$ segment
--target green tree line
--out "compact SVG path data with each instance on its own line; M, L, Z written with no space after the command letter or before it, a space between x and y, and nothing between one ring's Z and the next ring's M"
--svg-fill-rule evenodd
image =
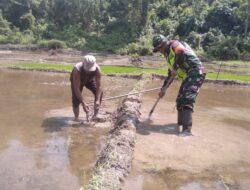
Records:
M192 45L192 47L203 53L207 56L222 59L237 59L250 57L250 27L249 23L250 7L250 0L0 0L0 44L35 44L46 45L48 43L57 43L56 47L66 46L88 51L102 51L123 54L131 54L148 55L152 53L151 40L154 34L160 33L170 38L174 38L186 41Z

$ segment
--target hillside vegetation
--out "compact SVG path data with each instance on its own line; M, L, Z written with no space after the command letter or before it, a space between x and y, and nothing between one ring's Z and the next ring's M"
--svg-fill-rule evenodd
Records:
M169 37L187 41L200 53L210 58L222 59L226 60L231 59L250 59L250 26L249 22L250 8L250 0L0 0L0 44L37 44L42 47L53 48L58 48L69 47L87 51L102 51L123 54L129 54L148 55L152 54L151 40L153 35L159 33Z

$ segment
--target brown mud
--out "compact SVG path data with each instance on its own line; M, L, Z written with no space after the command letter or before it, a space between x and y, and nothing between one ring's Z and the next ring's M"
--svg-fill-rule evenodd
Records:
M98 121L90 124L85 122L85 115L80 109L80 119L82 122L74 122L73 114L71 106L71 99L69 78L69 74L4 70L0 69L0 128L1 135L0 144L0 190L7 190L15 189L22 190L45 189L54 189L69 190L78 189L84 184L88 182L98 154L104 144L104 138L108 131L111 124L105 118L109 113L113 113L121 103L120 99L103 102ZM124 94L131 90L137 81L133 79L129 79L125 80L121 78L109 77L103 77L102 84L104 89L107 89L103 98ZM84 90L83 92L87 102L93 101L93 97L88 90Z
M81 186L87 184L90 179L89 189L102 185L103 189L120 189L129 190L133 189L142 190L167 189L193 190L250 189L249 136L249 110L250 106L249 97L249 89L237 85L225 85L204 84L198 99L194 120L200 126L194 125L194 136L190 138L180 138L176 126L176 112L174 112L174 100L178 89L175 81L164 98L157 107L150 122L147 119L148 113L156 99L157 92L144 95L142 101L142 118L140 124L136 122L139 115L138 108L133 108L133 105L140 105L141 101L133 96L124 101L115 120L113 117L115 108L122 103L118 100L105 102L98 118L91 123L87 123L83 113L80 124L73 121L72 112L69 102L70 97L69 92L65 90L65 86L69 87L69 81L60 76L57 80L50 78L54 73L46 74L46 78L32 71L27 81L15 71L9 71L11 75L7 83L5 71L0 70L1 84L1 102L2 108L0 130L4 137L0 140L0 157L2 170L0 184L3 189L12 189L11 185L4 182L11 178L11 183L15 185L16 189L32 189L39 179L45 180L51 177L52 183L41 184L41 189L46 187L57 189L66 189L72 181L72 190L79 187L77 176ZM110 77L104 84L107 97L124 94L130 91L135 81L114 77ZM24 172L19 172L13 168L9 169L4 166L16 161L15 157L26 162L22 165L19 161L13 167L22 168ZM161 85L162 81L157 81L162 77L152 76L155 82L144 84L147 89L157 85L157 87ZM115 128L109 133L108 138L104 138L108 131L107 127L113 126L113 121L116 121ZM133 162L132 171L123 187L121 183L129 172ZM30 160L25 158L23 154L16 155L21 151L30 156ZM55 183L58 178L65 180L62 184ZM94 166L97 166L94 175L90 177ZM46 140L45 154L41 150ZM103 176L105 170L113 174ZM100 153L98 159L95 165L97 153ZM32 163L31 167L26 169L28 163ZM130 111L122 111L124 107ZM71 174L67 173L70 166ZM87 92L87 98L92 96ZM109 87L110 82L115 86ZM18 180L22 182L18 187ZM55 87L61 90L54 91ZM134 152L134 161L131 160ZM32 159L35 154L36 160ZM62 167L61 176L59 171ZM33 147L34 144L40 148ZM58 150L60 155L56 156ZM14 88L14 91L7 91ZM51 172L51 175L44 175ZM34 83L35 87L29 83ZM19 106L18 110L15 105ZM39 129L43 129L44 133Z
M58 50L57 54L52 54L51 51L47 51L40 49L36 51L30 51L29 47L26 51L25 46L20 46L20 50L18 47L14 45L13 48L6 46L0 47L4 51L0 51L1 58L0 59L0 63L4 62L5 65L14 61L28 61L42 63L51 63L70 64L74 64L80 61L83 55L87 54L87 52L81 52L76 50L70 49L66 49ZM144 68L166 68L165 61L162 57L155 57L149 56L138 58L132 58L128 56L123 56L110 54L96 53L91 53L96 56L98 64L103 65L133 66ZM247 64L242 66L234 65L230 65L225 68L229 73L244 74L249 75L249 67ZM246 82L235 81L229 80L206 80L205 83L210 83L226 85L235 85L250 86L250 83ZM210 72L218 72L219 65L213 64L209 64L203 63L206 70ZM110 74L106 76L118 76L128 78L140 79L142 75L122 75ZM157 78L164 79L165 76L154 74L153 73L152 78ZM135 64L135 60L139 60L139 64ZM49 72L53 72L54 71L46 70ZM223 71L223 67L221 71ZM39 70L40 69L34 69Z
M226 190L230 189L237 190L245 190L250 189L250 152L249 139L250 135L249 131L250 121L249 117L250 109L250 92L249 88L234 86L235 87L219 85L204 84L198 97L193 116L193 136L189 137L179 137L176 122L175 100L180 83L174 82L172 86L168 89L167 93L157 106L153 114L150 123L147 119L149 112L157 97L157 93L148 93L143 96L141 112L141 121L137 128L136 142L132 170L123 187L124 190L152 190L156 189L163 190ZM155 81L148 86L151 88L159 85L161 81Z
M246 86L250 86L250 83L248 82L237 81L229 80L221 80L219 79L215 80L207 79L203 82L205 83L214 84L227 85L231 85ZM152 79L157 79L155 80L159 79L163 80L167 77L165 76L164 76L156 74L152 74Z
M116 118L114 122L114 126L109 133L106 143L101 152L96 162L94 171L89 183L85 189L93 189L112 190L116 190L121 189L122 183L130 172L133 156L135 143L136 129L140 116L141 98L140 94L135 95L130 95L122 101L122 105L118 109L116 114ZM132 92L142 90L144 83L148 80L143 80L137 84Z

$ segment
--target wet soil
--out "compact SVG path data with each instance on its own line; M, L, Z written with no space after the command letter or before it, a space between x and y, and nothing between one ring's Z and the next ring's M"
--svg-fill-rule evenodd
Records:
M57 62L72 63L79 62L83 56L91 52L83 52L76 50L68 48L69 49L53 50L37 49L32 51L32 49L28 49L8 48L2 48L0 44L0 54L1 56L0 61L5 60L25 60L47 62L45 61ZM154 56L143 56L139 57L123 56L113 54L105 53L90 53L96 56L98 63L105 65L120 65L127 66L127 65L139 67L146 67L161 68L166 66L164 58L158 54ZM245 63L239 64L230 65L210 62L209 60L205 60L201 58L207 71L217 71L233 73L243 74L249 75L250 68L247 60Z
M61 63L70 64L74 64L82 60L82 56L86 54L87 53L82 53L78 51L74 52L70 52L68 53L62 50L62 51L52 55L51 51L1 51L0 54L1 56L0 61L10 62L13 61L24 61L41 62ZM124 56L112 55L107 55L97 54L91 53L96 56L97 60L98 63L104 65L125 65L129 63L129 57Z
M17 190L42 189L78 189L88 181L97 156L103 145L104 138L108 131L109 123L103 122L99 124L85 122L85 116L81 110L80 119L84 123L74 122L71 107L71 97L69 79L69 74L48 73L40 72L12 71L0 69L0 102L1 108L0 121L0 133L2 134L0 140L0 184L1 190L9 190L13 189ZM108 77L103 77L103 87L107 90L104 97L123 94L129 92L137 80L131 79L123 80L122 78ZM99 114L115 111L121 100L117 99L104 102ZM94 101L92 95L85 89L84 94L88 102Z
M93 174L88 185L84 188L89 189L116 190L121 189L122 183L130 172L134 151L136 131L137 126L139 121L141 104L141 94L134 94L126 97L123 101L121 105L117 110L115 114L114 125L112 129L111 129L107 138L107 141L100 154L98 157ZM146 76L143 76L141 81L138 82L130 93L141 91L150 78Z
M250 89L246 87L242 87L205 84L202 88L197 100L194 115L193 136L187 137L179 137L176 122L175 100L180 83L175 82L168 90L166 95L157 106L152 116L152 121L147 120L149 112L157 97L157 93L147 93L143 98L141 123L137 129L136 143L132 171L123 188L125 190L130 190L134 189L143 190L151 190L156 189L163 190L210 190L233 189L245 190L250 189L250 130L250 120L249 116L250 110ZM154 87L162 83L155 81L148 87Z
M206 189L241 189L239 190L250 189L249 136L250 90L246 87L217 85L211 84L205 84L202 89L197 102L194 115L194 136L180 139L176 125L176 111L174 111L175 99L179 86L178 82L174 82L167 94L157 107L150 122L148 118L148 113L157 98L157 92L145 94L143 98L142 116L140 125L136 128L137 134L132 172L124 186L124 190L133 189L143 190L158 189L170 190L179 189L187 190ZM4 168L0 174L0 186L4 189L32 189L39 187L38 189L76 189L85 184L90 177L90 173L95 163L95 159L105 142L104 137L107 134L109 123L103 122L86 123L85 115L81 113L81 123L74 122L70 104L70 96L68 75L51 73L41 74L37 72L21 72L0 70L0 86L1 116L0 131L3 136L0 140L0 168ZM130 91L137 80L108 77L104 81L106 97L124 94ZM57 55L52 56L45 53L49 61L72 63L82 57L74 53L71 58ZM101 111L102 116L112 113L121 100L105 102ZM160 81L145 85L147 88L162 86ZM116 57L118 62L128 64L127 59L123 61L123 57ZM91 94L86 91L87 101L92 101ZM36 55L30 54L31 59ZM38 59L46 59L40 58L38 53ZM113 64L117 64L116 60Z
M30 51L10 50L6 50L2 49L4 50L0 50L0 64L5 65L5 66L14 62L21 62L25 61L37 63L51 63L68 64L73 65L81 60L83 55L87 55L87 52L82 52L75 50L71 49L57 50L59 51L52 50L48 51L42 50ZM164 58L160 56L146 56L135 58L128 56L123 56L111 54L99 53L92 53L96 58L98 64L103 65L133 66L137 67L148 68L157 68L166 69L166 64ZM249 75L250 71L249 64L235 65L224 65L221 67L221 65L204 62L204 67L207 72L218 72L220 69L220 72L232 73L242 75ZM218 80L207 80L204 82L209 83L229 85L235 85L250 86L250 83L246 82L225 80L219 80L219 77ZM123 75L123 77L130 78L134 78L138 79L141 77L137 75L134 76L128 75ZM165 76L154 75L153 77L158 78L165 78ZM116 76L112 74L108 76Z
M138 110L138 102L135 106L131 107L127 107L126 111L121 114L119 118L123 118L122 121L120 120L109 133L105 145L99 155L96 163L94 172L91 178L89 183L86 188L91 190L93 189L112 190L121 189L121 183L124 179L129 173L131 169L131 165L133 156L135 141L135 126L136 124L134 119L139 116L134 115L135 110ZM132 112L129 115L128 112ZM137 109L132 109L136 107Z
M28 61L42 63L47 63L74 64L82 60L82 56L86 55L87 53L88 52L83 52L72 50L61 50L54 54L50 51L30 51L6 50L2 50L0 53L1 57L0 58L0 63L10 63L14 61ZM147 57L141 58L141 62L136 62L132 61L135 60L129 56L123 56L111 54L94 53L90 53L95 56L97 60L97 63L101 65L113 65L126 66L149 67L158 68L165 67L165 64L163 59L159 57Z

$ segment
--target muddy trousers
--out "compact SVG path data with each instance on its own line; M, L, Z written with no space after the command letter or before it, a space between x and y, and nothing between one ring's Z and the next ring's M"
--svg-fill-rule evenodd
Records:
M181 86L176 100L176 104L178 112L178 116L177 121L178 125L183 125L183 131L190 131L191 133L192 123L192 114L195 101L201 87L204 81L206 73L200 74L196 72L195 72L185 77L187 78L183 81Z

